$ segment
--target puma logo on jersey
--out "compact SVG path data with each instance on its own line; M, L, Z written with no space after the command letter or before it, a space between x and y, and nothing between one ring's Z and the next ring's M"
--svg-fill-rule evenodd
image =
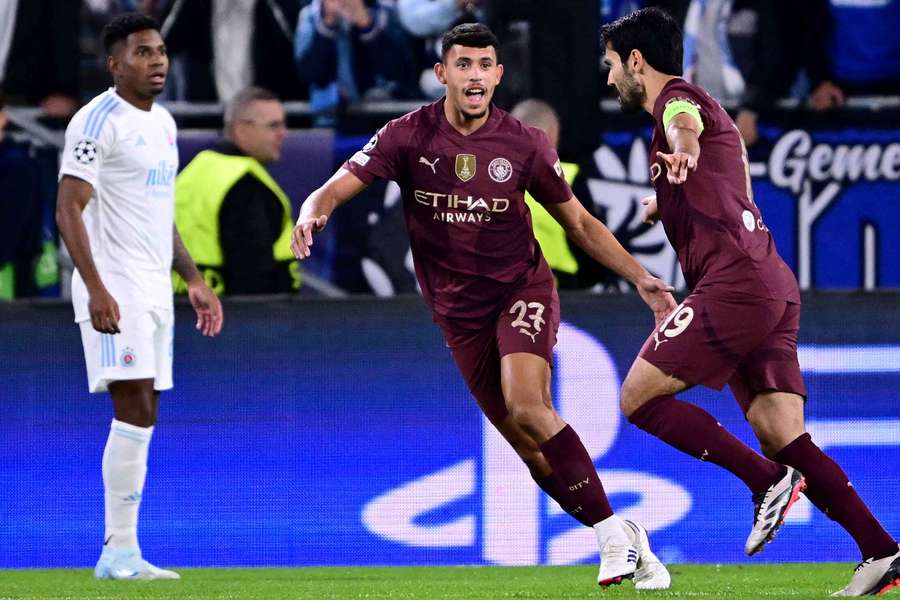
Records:
M536 336L540 333L539 331L531 332L525 329L519 328L519 332L524 334L530 337L531 338L533 343L536 343Z
M424 156L420 156L419 163L424 164L430 167L433 173L436 174L436 165L440 158L437 158L432 161L428 161Z

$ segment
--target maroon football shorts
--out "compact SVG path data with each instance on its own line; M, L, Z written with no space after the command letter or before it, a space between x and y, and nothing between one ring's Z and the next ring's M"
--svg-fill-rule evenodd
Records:
M492 423L499 424L508 414L502 390L500 364L501 358L508 354L524 352L540 356L552 365L552 353L556 342L560 319L560 305L553 278L548 269L539 269L538 274L523 283L499 306L492 319L486 320L481 328L473 329L458 328L446 320L441 320L439 324L456 363L471 392L485 414Z
M751 297L726 298L701 292L689 296L661 326L656 328L644 344L638 355L666 373L692 385L703 385L720 391L727 382L745 415L754 397L761 392L777 391L794 393L806 397L806 391L797 356L797 340L800 318L800 305L778 300L771 300Z

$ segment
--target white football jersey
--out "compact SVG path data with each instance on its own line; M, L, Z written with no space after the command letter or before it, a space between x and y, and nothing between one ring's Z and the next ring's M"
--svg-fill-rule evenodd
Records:
M120 306L141 310L156 307L172 309L172 293L171 273L173 252L174 186L178 165L175 121L167 110L156 103L149 112L128 103L111 88L98 96L76 113L67 127L60 171L60 180L65 174L81 179L93 185L93 193L83 213L93 258L104 285ZM89 319L87 289L76 268L72 282L72 297L76 322Z

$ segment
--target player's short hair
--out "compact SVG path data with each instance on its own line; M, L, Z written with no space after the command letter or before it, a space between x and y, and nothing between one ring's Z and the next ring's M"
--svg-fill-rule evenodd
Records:
M131 13L125 13L117 16L107 23L102 32L102 41L107 54L110 54L114 45L120 41L124 42L130 34L147 30L153 30L160 31L160 24L156 19L148 15L133 12Z
M441 61L445 63L448 53L453 45L458 45L473 48L480 48L493 47L499 58L499 43L497 38L493 32L485 25L480 23L465 23L456 26L444 34L442 38L441 53Z
M230 129L235 123L246 108L255 101L280 101L279 97L271 91L261 87L251 86L241 90L226 104L223 118L226 130Z
M660 8L651 7L636 11L602 27L601 34L604 47L608 44L620 55L624 64L633 49L639 50L648 64L661 73L679 76L683 74L683 52L682 31L673 17Z

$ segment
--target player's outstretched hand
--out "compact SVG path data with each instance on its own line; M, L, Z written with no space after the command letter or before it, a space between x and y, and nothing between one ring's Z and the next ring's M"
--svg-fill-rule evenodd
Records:
M685 182L688 175L688 171L695 171L697 167L697 160L692 156L685 152L675 152L668 154L657 151L657 157L663 160L667 167L667 178L670 184L681 184Z
M659 219L656 195L652 195L642 199L641 202L646 207L643 212L643 222L652 225L656 223Z
M197 315L196 329L200 331L204 336L216 336L221 332L224 321L223 309L220 301L213 291L203 282L199 282L188 287L188 297Z
M302 260L310 256L310 248L313 244L313 234L322 231L326 225L328 217L323 215L313 218L299 218L292 232L291 250L296 259Z
M638 280L636 287L639 294L654 314L656 325L659 326L672 311L677 308L677 304L671 293L675 289L661 280L648 274Z
M102 333L113 334L121 333L118 326L120 318L120 313L118 304L105 288L90 294L88 307L91 318L92 325L95 330Z

